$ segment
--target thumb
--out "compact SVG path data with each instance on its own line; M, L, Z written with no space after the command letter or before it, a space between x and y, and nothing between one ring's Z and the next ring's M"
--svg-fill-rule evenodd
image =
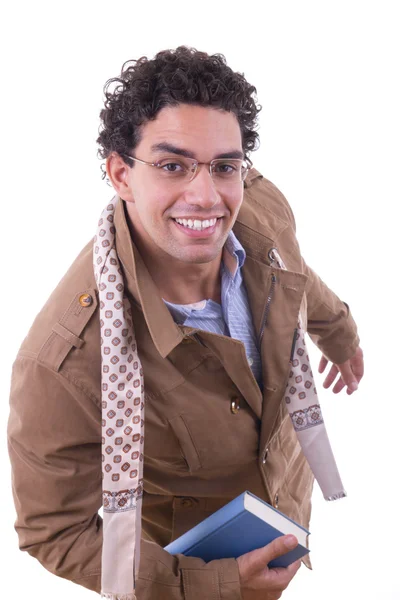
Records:
M293 535L287 535L283 536L280 536L267 545L248 554L251 555L251 569L254 573L265 569L269 562L285 554L296 547L298 544L297 538Z

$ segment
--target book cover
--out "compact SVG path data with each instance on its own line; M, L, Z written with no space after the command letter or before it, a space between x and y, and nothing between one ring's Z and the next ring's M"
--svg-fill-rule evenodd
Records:
M279 536L290 534L295 535L299 543L297 547L269 563L268 567L284 567L301 558L309 552L307 545L307 538L310 532L267 503L250 492L246 491L164 548L171 554L181 554L201 558L207 562L215 559L226 558L236 558L241 555L266 545Z

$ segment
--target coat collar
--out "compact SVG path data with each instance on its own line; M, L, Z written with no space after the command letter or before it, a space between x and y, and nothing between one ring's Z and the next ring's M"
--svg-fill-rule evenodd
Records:
M124 201L119 197L114 216L114 222L116 230L116 247L118 256L124 271L125 281L129 292L133 299L143 312L152 339L160 355L164 358L180 343L185 336L185 330L190 328L182 328L176 325L144 263L138 250L132 240L124 207Z

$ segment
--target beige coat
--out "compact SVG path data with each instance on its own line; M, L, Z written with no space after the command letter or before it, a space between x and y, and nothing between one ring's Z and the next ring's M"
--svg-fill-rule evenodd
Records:
M246 489L265 499L305 527L309 526L313 477L302 453L282 399L288 375L293 336L300 308L310 335L328 359L339 364L353 355L360 341L347 305L339 300L303 261L296 241L294 219L288 203L276 188L253 168L246 181L245 200L233 230L248 253L243 269L255 330L260 341L264 386L262 394L248 365L243 344L235 339L175 324L128 233L123 200L119 201L115 216L117 249L133 311L135 331L145 379L145 448L142 558L137 592L139 600L216 598L223 600L241 600L237 560L227 559L205 563L200 559L169 555L161 548ZM102 519L97 513L101 506L101 366L98 295L92 271L92 239L78 256L37 317L21 347L13 367L8 434L20 549L26 550L53 573L99 592L101 577ZM283 272L270 264L267 252L276 246L288 270ZM265 311L273 273L278 278ZM89 303L80 303L81 295L90 294Z

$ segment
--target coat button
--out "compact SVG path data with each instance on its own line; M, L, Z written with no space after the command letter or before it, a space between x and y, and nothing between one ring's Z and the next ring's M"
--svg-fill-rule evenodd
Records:
M239 398L236 397L231 400L231 411L233 414L237 414L238 413L240 409Z
M191 343L194 341L193 338L192 338L188 336L189 337L184 337L181 342L182 344L186 344Z
M278 509L279 503L279 497L278 493L275 494L274 502L274 506L277 510Z
M189 508L193 506L193 500L190 498L183 498L181 501L181 506L185 508Z
M262 463L265 464L267 460L268 454L268 448L266 448L264 452L263 458L262 459Z
M79 298L79 302L81 306L86 307L88 307L93 303L93 299L91 295L87 294L82 294Z

